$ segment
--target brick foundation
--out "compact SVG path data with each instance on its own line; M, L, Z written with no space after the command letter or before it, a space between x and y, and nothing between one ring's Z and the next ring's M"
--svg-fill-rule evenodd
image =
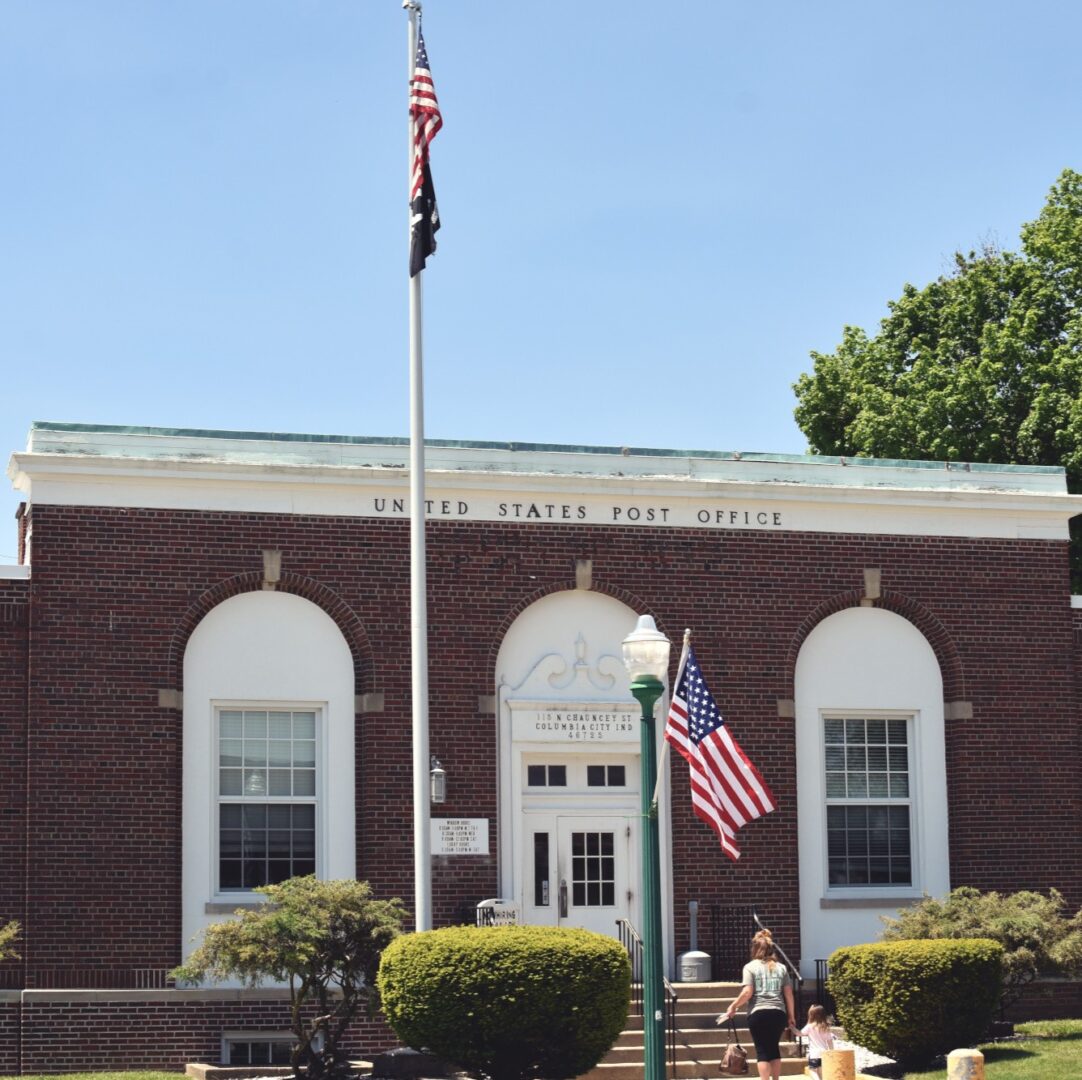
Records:
M92 1070L164 1069L182 1072L188 1062L219 1063L222 1031L289 1031L289 1002L281 994L262 997L255 993L232 994L240 1000L218 1000L204 992L178 991L156 997L148 994L93 992L74 993L50 992L28 993L20 1006L0 1007L0 1025L6 1021L8 1012L21 1011L21 1072L32 1074ZM345 1043L352 1057L370 1057L397 1044L382 1020L361 1019L351 1027ZM3 1059L5 1073L19 1073L14 1053ZM19 1046L15 1038L1 1042L0 1046Z

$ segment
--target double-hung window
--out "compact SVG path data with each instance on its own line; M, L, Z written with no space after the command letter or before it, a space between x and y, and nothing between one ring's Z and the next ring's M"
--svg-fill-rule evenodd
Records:
M913 717L855 716L825 716L823 724L824 744L828 879L830 888L906 887L913 885L911 746Z
M320 713L317 709L222 708L217 709L218 747L217 804L218 824L218 892L243 891L316 872L316 829L320 783L317 766Z

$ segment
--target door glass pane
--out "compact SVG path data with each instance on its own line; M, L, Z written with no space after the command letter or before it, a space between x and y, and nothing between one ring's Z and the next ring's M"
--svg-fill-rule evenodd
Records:
M575 905L592 907L615 906L615 854L614 833L610 831L598 832L575 832L571 833L572 859L572 896Z
M533 839L534 851L534 906L549 906L549 833L534 833Z

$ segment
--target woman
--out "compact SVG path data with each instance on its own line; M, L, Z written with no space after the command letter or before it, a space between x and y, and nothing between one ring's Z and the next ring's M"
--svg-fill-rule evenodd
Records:
M750 1030L756 1053L760 1080L779 1080L781 1073L780 1037L788 1029L796 1030L795 1006L790 977L786 966L777 959L771 932L763 929L755 935L752 942L750 962L743 967L742 990L725 1012L717 1017L716 1024L728 1022L736 1011L750 1001L748 1013Z

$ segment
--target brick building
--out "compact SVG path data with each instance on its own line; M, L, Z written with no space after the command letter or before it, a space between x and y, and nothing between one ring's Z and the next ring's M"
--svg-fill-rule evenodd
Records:
M649 612L676 647L686 626L733 733L775 791L779 810L740 831L743 858L732 864L692 812L682 759L661 770L664 947L671 975L689 942L689 900L701 904L700 945L710 949L710 908L755 908L807 974L837 946L876 937L881 914L960 884L1004 890L1055 887L1081 905L1082 598L1069 595L1067 521L1082 510L1059 469L601 448L431 442L427 459L431 749L447 772L447 802L434 808L433 902L436 926L463 921L483 897L512 898L526 921L612 929L617 916L638 919L638 726L619 647L640 612ZM407 445L399 440L37 424L8 473L25 500L18 516L20 565L0 568L0 916L23 923L22 958L0 966L0 1072L107 1066L168 1066L249 1053L287 1027L281 992L174 988L166 977L205 925L251 900L250 885L299 873L368 879L378 895L413 897ZM374 1023L355 1032L365 1051L389 1045L388 1033ZM571 851L596 847L604 857L574 860Z

